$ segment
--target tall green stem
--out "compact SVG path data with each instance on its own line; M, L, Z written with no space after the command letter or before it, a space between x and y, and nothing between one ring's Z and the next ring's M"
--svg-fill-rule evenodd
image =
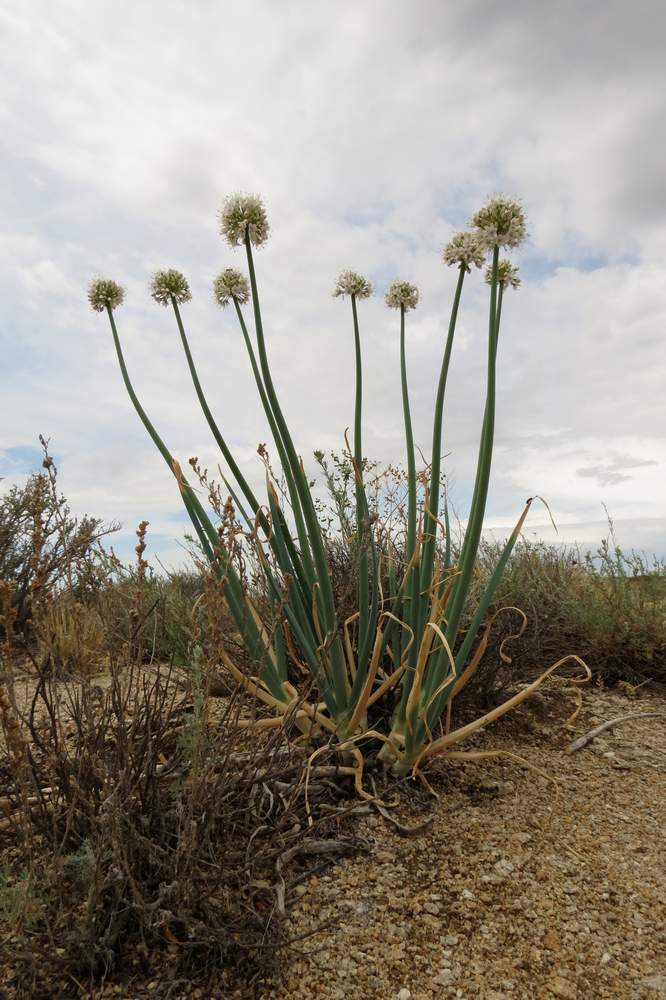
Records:
M126 365L112 310L107 305L107 310L119 364L125 386L131 401L144 426L178 483L183 501L205 552L223 580L225 598L236 623L248 642L248 649L258 668L263 672L266 684L277 699L285 698L281 680L272 669L266 658L266 648L246 603L240 581L219 536L195 493L179 471L177 464L143 408L134 390Z
M472 576L482 529L487 498L492 459L495 417L497 332L497 304L499 247L495 247L493 252L492 273L489 316L488 361L486 407L480 445L476 479L469 520L460 556L459 572L454 588L450 605L447 609L447 621L446 638L453 647Z
M176 299L171 295L171 301L189 369L196 393L203 412L210 429L233 475L240 487L254 514L258 513L262 522L262 528L268 533L268 524L257 499L239 468L221 433L209 407L199 379Z
M461 263L450 317L447 336L438 385L433 426L429 499L430 514L424 510L424 546L421 575L421 591L426 592L431 587L437 536L441 464L443 408L449 367L462 289L466 271L465 265ZM425 627L428 608L428 601L423 599L418 632L420 638ZM447 533L447 545L450 544Z
M251 288L260 366L266 391L285 450L288 461L286 472L290 469L299 496L316 567L323 622L326 633L325 642L329 643L334 686L339 703L343 702L350 693L343 648L338 629L336 610L326 554L316 513L303 467L298 457L275 391L267 356L255 270L249 233L246 233L245 242Z
M361 662L367 657L371 638L368 633L371 626L369 619L369 589L367 543L367 533L370 529L366 517L363 486L358 477L362 476L363 464L362 433L362 360L356 297L353 293L351 298L354 332L355 354L355 404L354 427L354 458L356 467L355 484L356 510L356 534L358 577L359 640L358 644L359 658Z
M408 495L406 558L408 565L416 550L417 500L417 488L413 433L407 379L405 339L405 306L401 305L400 355L402 399L407 453ZM419 590L419 575L418 566L413 566L410 571L409 585L407 589L409 597L406 620L415 631ZM410 646L410 665L415 666L418 651L416 641Z

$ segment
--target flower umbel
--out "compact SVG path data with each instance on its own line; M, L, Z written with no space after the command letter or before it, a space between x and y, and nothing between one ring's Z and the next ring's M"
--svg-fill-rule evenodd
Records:
M388 307L399 309L403 307L406 311L416 308L419 300L419 292L416 286L406 281L396 280L390 286L385 296L385 301Z
M216 301L221 307L225 307L233 298L240 304L246 303L249 298L249 285L247 280L243 274L238 270L231 268L227 268L216 277L213 282L213 287L214 297Z
M460 231L456 233L445 247L442 254L445 263L450 266L457 264L462 267L469 273L472 265L480 268L485 260L486 252L486 247L475 232Z
M334 297L349 295L360 299L369 297L373 291L373 287L370 281L352 270L345 270L339 274L333 293Z
M169 269L156 272L152 280L150 288L152 298L158 303L164 306L168 306L173 298L179 305L192 299L189 285L184 275L175 269Z
M515 199L505 195L493 195L486 203L472 218L472 225L476 228L477 237L485 248L490 250L497 246L514 248L520 245L527 236L525 217L522 207Z
M227 197L219 214L221 233L232 247L243 244L247 233L252 244L257 247L264 243L268 237L270 227L263 201L258 195L236 194Z
M90 285L88 292L88 296L89 302L93 310L103 312L107 307L112 310L121 305L124 299L124 289L114 281L109 279L96 279Z
M518 276L519 268L507 259L503 259L498 262L497 281L503 288L510 287L515 289L520 286L521 280ZM492 265L488 265L485 271L485 281L492 285L492 274L493 270Z

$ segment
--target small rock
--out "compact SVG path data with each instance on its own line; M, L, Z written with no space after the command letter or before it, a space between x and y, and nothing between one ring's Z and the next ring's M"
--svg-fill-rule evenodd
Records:
M577 996L577 991L574 985L567 980L560 976L555 976L548 984L549 988L554 995L562 1000L576 1000Z
M443 968L438 972L433 981L435 985L442 986L447 986L451 984L453 977L453 971L449 968Z
M397 1000L411 1000L412 995L410 990L406 987L402 987L399 991L397 995Z
M469 901L474 899L474 893L467 889L463 889L460 895L463 900Z
M514 865L506 859L500 859L494 866L494 871L501 877L506 877L514 871Z
M444 938L444 944L448 947L454 947L458 944L459 940L459 936L455 934L447 934Z
M356 916L366 916L369 911L369 905L366 901L362 901L357 903L354 907L354 912Z
M423 908L426 912L435 916L441 914L441 908L439 904L431 901L428 901L424 904Z
M611 961L612 957L611 953L605 952L602 955L602 956L600 961L602 965L606 965L607 964Z

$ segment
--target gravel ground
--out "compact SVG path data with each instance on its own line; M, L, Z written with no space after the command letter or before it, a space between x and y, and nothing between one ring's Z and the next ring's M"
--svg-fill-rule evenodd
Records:
M395 815L413 824L431 815L434 821L428 833L412 838L400 837L377 816L358 820L358 832L369 840L370 853L344 861L324 874L311 878L291 913L289 930L294 937L327 923L312 936L293 945L282 986L265 995L272 1000L509 1000L658 1000L666 997L666 717L628 721L570 757L561 752L570 740L598 723L629 712L666 711L664 699L647 693L632 699L620 695L590 691L572 729L563 729L568 697L553 691L484 733L473 746L511 751L559 782L559 795L552 781L508 758L479 763L439 763L430 777L438 799L418 795L418 810L410 809L407 795Z

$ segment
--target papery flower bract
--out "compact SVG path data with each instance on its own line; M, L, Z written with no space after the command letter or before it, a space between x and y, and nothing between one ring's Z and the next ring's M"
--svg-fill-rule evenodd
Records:
M373 290L372 282L355 272L350 270L345 270L339 274L333 293L334 297L349 295L353 295L358 299L367 298L372 294Z
M395 280L389 288L385 296L385 301L387 306L398 309L404 307L405 311L416 308L419 300L419 292L416 286L408 282L399 280Z
M497 279L498 283L504 287L518 288L521 284L521 280L518 276L519 268L507 259L501 259L498 264ZM492 277L493 269L491 263L486 267L485 274L485 281L492 285Z
M239 193L226 198L222 208L219 213L221 233L231 246L243 245L247 232L251 243L255 246L259 246L265 242L268 237L270 227L263 201L259 196Z
M465 268L467 272L471 272L471 265L481 267L485 259L487 251L486 247L475 232L461 231L453 236L442 252L445 263L450 266L457 264Z
M496 246L514 248L520 245L527 236L526 224L524 212L519 202L508 196L499 194L490 197L486 203L472 218L472 224L476 230L477 236L486 249L492 249Z
M168 306L171 302L172 298L179 304L189 301L191 297L189 285L184 275L175 269L169 269L156 272L152 279L150 288L152 298L161 305Z
M215 299L218 304L223 307L227 305L231 299L235 299L241 304L248 302L250 292L248 282L244 275L238 270L231 268L227 268L216 277L213 282L213 290Z
M121 305L124 299L124 289L114 281L109 279L96 279L90 284L88 292L88 299L93 310L103 312L107 307L112 310Z

